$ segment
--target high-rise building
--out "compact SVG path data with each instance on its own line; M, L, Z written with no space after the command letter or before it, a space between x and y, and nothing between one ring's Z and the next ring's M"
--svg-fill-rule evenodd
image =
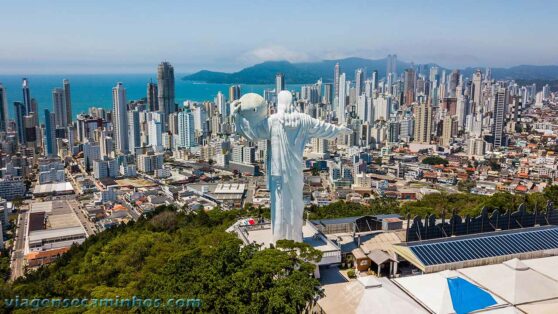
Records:
M37 147L37 139L38 141L36 122L38 119L35 112L32 112L25 116L24 117L24 126L25 142L28 147L38 148Z
M370 124L374 123L373 118L373 109L371 105L371 100L368 96L364 95L360 95L358 98L357 107L357 112L358 116L363 122L367 122Z
M157 80L158 78L158 103L160 112L164 113L164 121L168 120L169 114L176 111L175 96L175 86L174 69L172 65L168 62L162 62L158 67ZM167 121L165 125L169 123Z
M158 89L157 84L154 83L150 81L147 85L147 106L149 111L159 111L158 94Z
M31 98L30 94L29 83L27 78L23 78L22 81L23 102L24 108L24 115L26 115L31 111Z
M70 84L69 80L65 79L63 81L64 100L65 114L66 122L64 126L67 126L72 124L72 108L71 95Z
M387 62L386 73L386 77L390 76L388 75L391 74L392 76L393 77L397 77L397 55L395 54L391 55L390 53L387 57L386 64Z
M474 110L475 114L476 113L482 104L482 73L480 70L476 70L474 74L473 73L472 88L472 93L473 105L477 110Z
M0 82L0 132L3 132L7 131L8 119L8 110L7 95L6 90Z
M241 95L241 89L240 85L231 85L229 88L229 102L232 102L236 100L240 99Z
M283 73L277 73L276 76L276 94L278 95L279 92L285 90L285 78Z
M197 132L200 134L207 134L208 131L207 114L205 107L201 106L195 106L192 110L194 116L194 120L195 130Z
M416 105L414 109L415 121L414 141L417 143L430 144L431 136L432 114L432 109L429 103L423 102L422 104Z
M140 113L137 107L134 110L128 111L128 134L130 149L132 154L135 154L137 148L141 148L141 136L140 117Z
M148 130L149 144L155 152L159 152L163 150L162 131L162 125L163 115L159 112L153 112L149 113L148 120Z
M393 99L391 95L380 95L374 99L373 103L374 107L372 114L372 121L376 121L380 120L387 121L390 119Z
M460 71L458 70L453 70L451 74L450 73L449 88L449 93L450 97L455 97L456 95L456 87L459 85L460 81Z
M14 102L15 121L18 141L20 145L24 145L26 143L25 140L25 129L24 125L25 107L23 103L21 102Z
M334 93L333 97L338 97L339 95L339 86L340 70L340 66L338 61L335 65L334 70Z
M451 140L456 133L456 127L455 129L456 122L455 118L449 115L448 115L443 119L442 128L442 135L440 139L440 145L446 147L448 147L451 141Z
M328 83L324 83L326 84L323 84L323 93L322 102L326 104L332 104L333 100L333 95L332 84Z
M403 102L407 105L409 105L414 102L415 90L415 73L414 69L410 68L405 70L404 85L404 95L405 101Z
M47 108L44 110L45 128L45 143L44 141L45 152L47 156L51 157L55 155L57 150L56 145L57 144L55 136L55 114L50 112Z
M431 87L436 87L439 82L439 69L437 66L433 66L430 68L429 75L429 80L433 86Z
M377 91L378 87L378 82L379 78L378 75L378 71L376 70L375 69L372 73L371 79L372 85L372 91Z
M225 95L220 91L219 91L214 99L215 105L217 108L224 122L228 117L229 115L229 107L227 101L226 103Z
M507 108L508 97L508 93L507 89L503 87L499 87L496 92L494 96L494 122L492 131L493 135L493 147L496 148L503 146L507 146L504 132L505 126L505 119Z
M103 131L99 137L100 154L100 158L102 159L106 157L112 157L112 156L114 149L114 143L112 137L108 136L107 135L105 131Z
M356 97L358 97L363 93L364 89L365 74L363 69L361 68L360 68L355 71L355 81Z
M116 144L116 151L122 154L126 154L129 152L128 129L127 109L126 90L123 85L120 81L112 90L113 94L113 106L112 121L114 129L114 137Z
M339 80L339 94L338 98L337 115L338 122L340 125L345 123L346 97L347 99L346 84L346 77L345 73L344 73L340 75Z
M548 100L550 96L550 88L549 84L547 84L543 86L542 90L542 94L543 100Z
M195 132L194 117L192 113L188 108L178 113L178 135L179 141L178 146L182 148L190 148L195 146Z
M56 118L55 126L58 127L63 127L67 126L66 111L64 105L64 90L60 88L56 88L52 90L52 92L53 110Z
M387 141L391 143L395 143L399 142L400 135L400 131L401 127L399 122L395 121L389 121L388 124L388 134Z

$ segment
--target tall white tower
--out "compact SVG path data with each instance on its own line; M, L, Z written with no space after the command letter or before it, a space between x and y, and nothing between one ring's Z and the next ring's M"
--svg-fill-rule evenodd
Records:
M347 95L346 84L346 77L345 73L344 73L340 75L339 80L339 93L337 111L337 117L339 125L345 124L346 97Z
M129 152L128 131L127 103L126 96L126 90L122 83L118 82L116 86L113 89L113 114L112 121L114 128L114 137L116 144L116 151L123 154L127 154Z

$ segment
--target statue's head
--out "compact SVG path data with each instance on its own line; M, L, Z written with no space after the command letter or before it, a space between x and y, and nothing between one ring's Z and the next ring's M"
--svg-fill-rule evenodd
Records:
M287 91L281 91L277 96L278 103L277 104L277 109L278 113L284 113L288 111L289 111L289 107L291 106L292 100L292 96L291 92Z

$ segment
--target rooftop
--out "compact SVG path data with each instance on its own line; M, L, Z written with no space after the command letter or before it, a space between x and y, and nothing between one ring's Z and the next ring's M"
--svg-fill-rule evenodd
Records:
M558 226L544 226L530 228L510 230L440 239L407 243L394 246L395 251L420 269L424 271L431 266L448 265L447 269L453 269L457 267L474 266L489 264L490 259L501 258L500 262L516 257L543 257L531 255L538 251L542 254L548 251L558 249ZM438 267L431 267L430 270L443 270ZM471 262L466 264L463 262Z
M70 237L78 235L83 235L83 237L87 236L83 227L79 226L80 227L75 227L56 229L40 230L34 231L29 234L29 242L41 241L45 239L57 238Z
M70 182L61 182L59 183L52 183L42 184L36 185L33 191L33 194L38 194L67 193L73 192L74 190Z

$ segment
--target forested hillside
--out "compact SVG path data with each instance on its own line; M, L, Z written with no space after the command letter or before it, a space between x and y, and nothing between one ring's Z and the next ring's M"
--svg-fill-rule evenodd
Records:
M152 218L117 227L90 238L81 246L73 248L55 263L29 275L25 279L17 281L10 287L4 285L0 291L2 300L9 296L51 298L129 298L133 297L170 299L185 298L201 299L202 307L191 311L200 312L241 313L299 313L318 293L318 281L312 277L313 265L303 261L287 250L270 249L260 250L255 246L241 247L241 241L233 234L227 233L223 230L239 216L239 211L224 212L216 210L206 214L188 215L177 213L171 208L160 208ZM71 309L80 313L88 308ZM153 312L157 309L142 309ZM89 311L99 312L98 308Z

